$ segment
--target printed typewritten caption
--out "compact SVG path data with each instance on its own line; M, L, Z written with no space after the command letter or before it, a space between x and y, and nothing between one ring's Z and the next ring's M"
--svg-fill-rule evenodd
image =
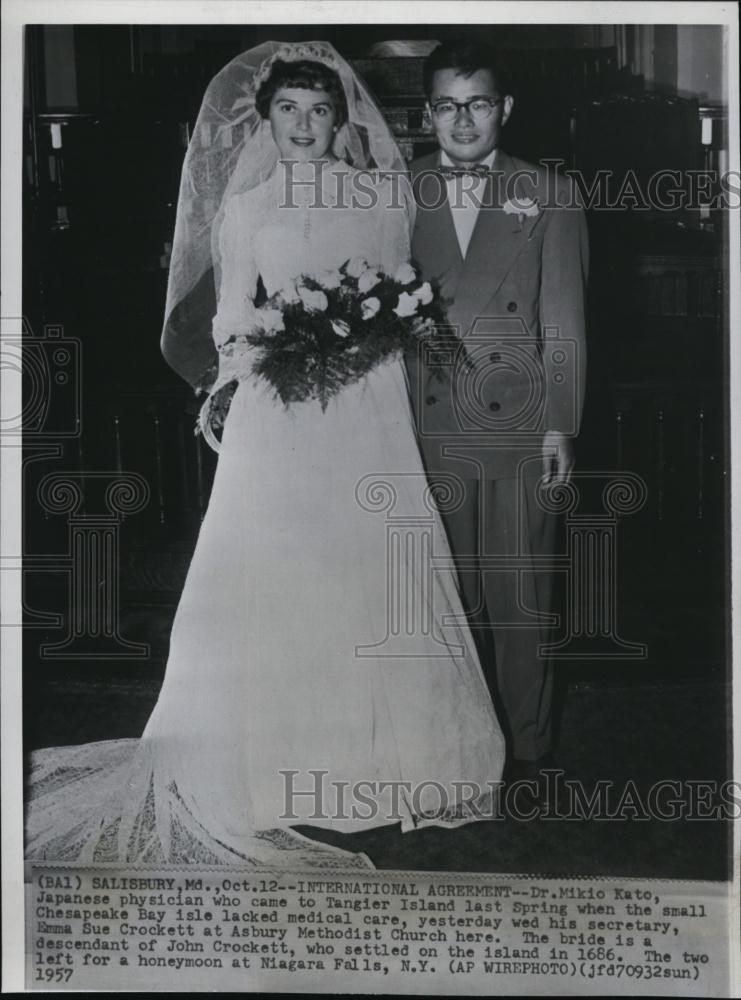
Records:
M216 869L128 870L53 865L28 867L27 985L31 989L195 989L455 994L510 992L613 995L636 993L695 997L729 995L728 946L729 888L721 883L690 883L648 880L554 879L534 876L428 875L421 873L322 874Z

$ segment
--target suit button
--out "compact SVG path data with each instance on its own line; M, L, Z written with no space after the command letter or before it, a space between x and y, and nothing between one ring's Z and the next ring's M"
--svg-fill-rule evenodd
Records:
M489 409L494 412L498 412L501 408L501 404L498 402L494 401L489 404Z
M511 313L515 312L517 309L517 303L513 301L510 301L507 306L507 310Z
M493 352L489 357L490 362L497 363L501 361L501 354L497 352Z
M429 405L433 405L437 402L437 398L433 395L428 395L425 399L425 403Z

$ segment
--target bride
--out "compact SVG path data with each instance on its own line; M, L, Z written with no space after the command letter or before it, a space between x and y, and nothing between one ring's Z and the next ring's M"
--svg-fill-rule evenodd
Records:
M232 337L247 330L261 297L290 293L301 274L321 278L356 256L391 274L408 261L412 203L400 196L401 156L368 92L344 60L326 42L280 46L268 43L235 59L209 86L184 167L170 278L164 348L169 361L197 385L211 384L211 395L236 377L238 383L218 445L208 425L204 432L221 451L211 496L175 619L164 685L142 738L44 750L34 754L27 823L28 858L57 860L252 864L282 867L374 867L367 857L317 842L293 829L297 824L348 832L398 822L403 833L428 824L451 826L486 816L487 788L501 777L504 743L462 609L438 510L426 487L401 360L389 360L334 396L325 410L314 400L283 406L269 385L251 374L250 358L223 350ZM211 267L218 294L210 341L199 341L195 331ZM443 566L434 570L418 555L426 543ZM461 806L461 784L482 790ZM217 378L209 367L214 347L220 349Z

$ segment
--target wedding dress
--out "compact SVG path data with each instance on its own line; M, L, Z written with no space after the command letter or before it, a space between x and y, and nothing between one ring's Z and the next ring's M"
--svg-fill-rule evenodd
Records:
M453 826L480 816L453 806L455 781L486 787L500 779L505 746L463 611L439 513L428 492L412 419L403 363L394 358L332 398L325 412L315 400L284 407L268 384L253 377L240 382L226 421L212 493L173 626L168 664L161 692L142 738L39 751L34 755L27 832L29 858L271 865L286 868L374 866L366 856L321 844L290 829L301 823L348 832L398 821L403 833L430 824ZM286 188L283 164L260 186L230 199L221 231L221 293L213 333L217 343L248 327L260 276L267 294L288 289L300 274L320 276L358 255L391 274L410 256L407 213L387 207L390 189L376 181L370 208L348 204L354 170L342 161L323 170L321 205L308 185L294 192L294 208L279 207ZM397 782L396 798L378 793L372 807L353 809L359 782ZM285 819L286 787L322 793L317 816L317 795L294 795L290 817Z

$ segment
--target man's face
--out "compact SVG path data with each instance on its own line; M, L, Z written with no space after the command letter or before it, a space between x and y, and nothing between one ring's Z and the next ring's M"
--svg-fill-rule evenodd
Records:
M502 127L508 118L512 107L512 96L499 94L492 72L487 69L480 69L466 78L453 69L445 69L435 72L429 104L432 123L440 146L457 166L481 161L498 146ZM441 121L434 111L437 102L445 99L462 103L479 97L501 101L493 109L488 118L474 117L470 107L457 109L455 116L449 121Z

